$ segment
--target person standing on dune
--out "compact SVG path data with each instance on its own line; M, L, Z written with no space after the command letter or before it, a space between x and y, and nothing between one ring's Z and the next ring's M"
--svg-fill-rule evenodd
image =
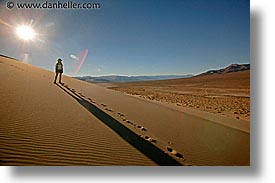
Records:
M61 83L62 85L61 79L63 71L63 68L62 59L59 58L57 61L55 69L56 74L55 77L54 84L56 84L56 80L59 74L59 83Z

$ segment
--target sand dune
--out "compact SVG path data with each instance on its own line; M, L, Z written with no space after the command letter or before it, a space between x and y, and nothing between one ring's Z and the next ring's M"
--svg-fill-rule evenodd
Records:
M52 83L53 79L53 73L25 64L7 59L1 59L1 108L0 141L0 163L3 165L155 165L155 163L123 140L114 132L101 123L97 118L93 116L69 96Z
M196 76L191 78L158 81L127 83L117 83L116 86L111 86L110 88L150 100L172 103L182 107L192 108L197 110L204 111L222 116L226 116L247 121L248 123L250 120L250 70L228 73L209 75Z
M6 58L1 58L0 66L1 70L1 105L0 112L1 116L0 131L0 165L250 165L250 139L249 131L235 125L236 121L229 119L233 125L217 122L181 111L168 106L131 96L96 85L81 81L68 77L64 77L64 85L53 85L54 73L39 68Z

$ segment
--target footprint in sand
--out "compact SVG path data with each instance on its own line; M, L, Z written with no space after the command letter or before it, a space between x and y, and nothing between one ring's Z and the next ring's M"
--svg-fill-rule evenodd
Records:
M168 144L172 145L173 144L170 140L168 143Z
M92 103L94 104L97 103L90 98L87 99Z
M147 129L143 127L140 129L143 131L147 131Z
M150 137L147 135L144 136L142 135L139 136L150 142L156 143L157 142L156 139L154 139Z
M81 93L79 92L78 94L82 97L86 97Z
M112 112L112 110L108 108L105 108L105 110L108 110L106 111Z
M121 117L123 121L124 122L125 122L134 126L135 127L136 127L143 131L147 131L147 129L146 128L136 124L132 122L131 121L124 118L125 116L125 115L119 112L117 112L117 115Z
M147 129L139 125L137 127L143 131L147 131Z
M117 114L121 117L125 117L126 116L122 113L118 112Z
M126 123L128 123L134 126L135 126L137 125L132 122L128 120L126 120Z
M174 149L168 146L165 148L172 154L179 158L184 158L184 156L180 153L178 152Z
M156 143L157 142L156 139L154 139L150 137L148 140L149 141L153 143Z
M106 107L108 106L102 103L101 105L104 107Z

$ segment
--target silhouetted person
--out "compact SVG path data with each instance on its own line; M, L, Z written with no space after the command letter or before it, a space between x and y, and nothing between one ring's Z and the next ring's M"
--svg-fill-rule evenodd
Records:
M61 81L62 74L63 72L63 68L62 59L59 58L57 61L55 69L56 74L55 77L54 84L56 84L56 80L59 74L59 83L63 83Z

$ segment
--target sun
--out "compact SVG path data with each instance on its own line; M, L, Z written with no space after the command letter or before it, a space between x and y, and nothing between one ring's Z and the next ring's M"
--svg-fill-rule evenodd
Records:
M19 26L17 26L16 29L16 35L21 39L26 40L24 41L33 40L34 38L36 33L35 32L31 26L23 25Z

